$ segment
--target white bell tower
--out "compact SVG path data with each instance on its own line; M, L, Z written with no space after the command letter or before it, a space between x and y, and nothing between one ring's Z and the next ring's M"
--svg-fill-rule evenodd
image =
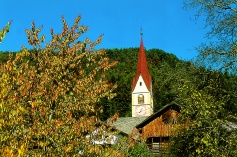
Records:
M151 116L149 115L153 114L153 104L152 85L152 80L150 75L149 74L146 57L144 46L142 38L142 33L141 31L141 36L140 47L139 51L137 67L136 71L136 75L133 79L132 88L132 117L147 116Z

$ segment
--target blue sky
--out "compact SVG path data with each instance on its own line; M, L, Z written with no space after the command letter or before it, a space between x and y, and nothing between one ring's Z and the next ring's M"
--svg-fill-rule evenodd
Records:
M143 32L143 39L146 49L156 48L161 49L169 53L175 54L178 58L186 60L192 59L197 54L194 47L205 41L205 33L203 20L194 21L194 13L183 10L182 0L169 0L171 1L158 0L76 0L0 0L0 8L1 12L0 25L1 29L8 21L12 20L11 30L0 45L0 51L17 51L21 49L21 45L28 47L26 35L24 31L25 28L30 28L32 20L34 20L37 27L43 25L43 32L46 36L46 39L50 39L50 35L49 31L52 27L58 34L62 29L61 16L63 15L68 23L73 24L74 18L78 15L82 15L81 24L91 27L85 36L90 38L91 40L95 40L99 35L104 34L102 42L97 48L120 48L139 47L140 39L140 29L142 26Z

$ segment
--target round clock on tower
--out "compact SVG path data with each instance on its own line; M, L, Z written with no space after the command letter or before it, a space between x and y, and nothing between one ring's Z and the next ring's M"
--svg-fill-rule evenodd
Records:
M146 115L146 106L142 105L140 106L136 106L136 113L138 116L142 116Z

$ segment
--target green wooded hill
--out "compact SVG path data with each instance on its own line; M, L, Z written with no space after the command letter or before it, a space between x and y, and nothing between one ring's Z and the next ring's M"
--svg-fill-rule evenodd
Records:
M215 97L218 100L224 97L228 97L228 101L224 106L226 110L231 114L236 115L237 111L237 76L231 74L231 75L226 72L221 72L211 71L204 68L195 66L191 61L187 61L179 60L175 55L167 53L162 50L156 49L151 49L146 51L146 54L149 68L149 72L152 77L153 88L154 104L154 111L156 111L168 103L172 101L182 101L178 97L178 89L183 86L186 82L190 82L195 85L198 89L202 90L207 86L212 86L212 88L207 88L209 89L208 93ZM100 99L99 105L103 106L103 114L101 114L101 119L104 120L118 112L120 117L131 116L131 88L132 80L135 75L139 48L125 48L123 49L106 49L107 55L111 61L118 61L118 64L114 67L108 70L106 74L108 81L114 84L117 84L117 88L115 90L116 95L113 99L104 98ZM9 52L0 52L0 63L6 62L9 58ZM14 57L15 55L11 56Z
M236 94L237 88L237 78L235 75L231 75L226 72L225 73L212 71L206 69L202 67L198 67L194 65L191 61L187 61L179 60L175 55L167 53L162 50L156 49L151 49L146 51L147 61L148 59L149 72L152 77L153 88L154 104L154 111L156 111L168 103L172 101L182 101L178 96L178 89L183 86L186 82L190 82L195 85L199 90L203 89L207 86L212 86L211 90L207 91L217 99L221 99L224 97L228 97L228 102L224 105L227 111L231 114L237 114L237 98ZM118 95L111 100L105 98L101 100L101 104L104 105L104 109L103 118L105 119L110 116L117 112L118 112L120 116L131 116L131 88L132 80L135 75L137 63L138 54L139 48L127 48L123 49L107 49L107 55L111 60L120 62L116 66L110 69L107 74L108 80L113 83L118 83L118 88L114 91Z

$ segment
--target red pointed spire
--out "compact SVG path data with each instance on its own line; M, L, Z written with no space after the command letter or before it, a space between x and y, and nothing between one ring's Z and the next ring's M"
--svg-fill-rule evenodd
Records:
M132 87L132 91L133 91L135 87L139 77L141 75L145 83L148 90L150 91L151 89L150 90L151 84L151 76L149 75L147 62L146 60L146 56L143 42L142 37L141 37L139 53L138 58L138 62L136 71L136 75L133 79Z

